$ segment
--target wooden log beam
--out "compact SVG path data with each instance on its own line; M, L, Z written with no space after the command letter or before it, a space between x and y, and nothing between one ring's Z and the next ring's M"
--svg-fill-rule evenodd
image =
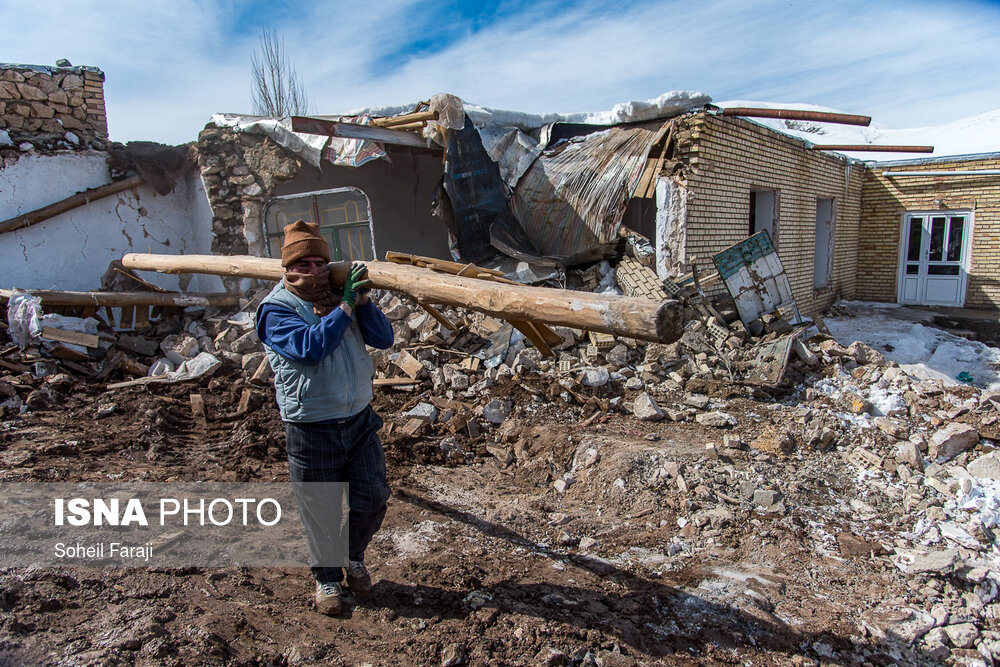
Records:
M370 125L381 127L390 127L424 122L434 120L436 121L438 117L438 111L425 111L396 116L373 118Z
M21 229L44 221L63 213L97 200L137 186L144 182L141 176L135 175L128 178L101 186L83 191L52 204L12 218L0 223L0 233Z
M815 145L811 146L812 150L853 151L866 152L894 152L917 153L932 153L935 146L906 145L881 145L863 144L861 145Z
M292 129L296 132L329 136L343 138L369 140L440 151L442 148L429 142L421 136L414 133L387 128L306 117L294 116L292 120Z
M722 115L730 116L758 117L791 120L799 120L865 126L869 126L871 121L869 116L800 110L738 107L722 109Z
M225 293L173 293L151 292L83 292L42 290L23 290L34 296L41 297L43 304L53 306L83 306L110 307L147 306L151 305L177 307L202 306L230 306L239 305L239 296ZM6 302L13 294L12 290L0 289L0 301Z
M676 299L659 302L648 299L503 283L453 275L391 262L373 261L366 263L372 287L404 293L419 301L471 309L508 320L528 320L589 330L656 342L671 342L679 338L684 323L682 306ZM122 261L126 268L173 273L201 273L262 279L276 281L281 279L283 270L278 259L242 256L126 254Z

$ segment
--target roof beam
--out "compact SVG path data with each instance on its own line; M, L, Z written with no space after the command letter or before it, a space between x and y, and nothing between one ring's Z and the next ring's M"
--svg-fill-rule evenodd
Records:
M292 116L292 130L296 132L350 139L360 139L441 151L441 148L433 144L419 135L409 132L385 128L341 122L317 118Z
M801 110L739 107L733 107L722 109L722 116L736 116L755 117L810 121L866 126L870 125L871 120L870 116L855 115Z
M813 145L809 148L816 150L848 151L869 152L895 152L918 153L932 153L935 146L906 145L884 145L862 144L860 145Z

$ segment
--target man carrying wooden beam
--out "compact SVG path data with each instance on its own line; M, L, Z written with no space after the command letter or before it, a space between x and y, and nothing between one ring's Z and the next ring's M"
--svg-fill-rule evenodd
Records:
M283 278L262 302L255 315L256 331L274 371L277 404L285 428L290 477L309 544L311 569L316 581L316 610L332 616L342 612L343 567L332 567L325 557L334 528L326 524L338 511L326 512L309 489L310 483L347 483L349 512L347 585L354 595L365 595L373 585L364 563L365 549L383 520L389 495L384 455L377 433L384 421L371 408L374 367L364 345L387 350L393 343L393 331L386 317L369 298L364 264L354 264L339 296L332 291L329 249L316 224L299 220L285 227L282 254Z

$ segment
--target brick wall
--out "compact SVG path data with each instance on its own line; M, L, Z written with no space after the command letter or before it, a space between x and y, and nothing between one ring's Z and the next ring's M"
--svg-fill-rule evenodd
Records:
M1000 156L992 155L980 159L944 159L918 163L897 162L880 165L867 172L863 190L859 250L858 298L879 301L895 302L897 298L897 277L902 217L907 211L969 210L973 212L973 229L971 267L966 294L965 307L1000 309L1000 176L958 177L884 177L882 171L924 171L1000 169Z
M108 130L103 88L105 74L95 67L53 67L5 64L0 64L0 128L15 133L53 132L60 133L71 131L81 136L107 138Z
M710 267L712 255L746 238L749 232L750 189L777 191L774 240L800 310L807 313L826 308L838 297L853 298L856 292L858 225L864 166L858 163L849 164L846 158L805 149L803 142L744 119L699 113L680 119L676 156L683 161L689 192L686 245L687 257L697 256L699 267ZM817 198L834 198L836 216L832 273L828 289L813 289Z

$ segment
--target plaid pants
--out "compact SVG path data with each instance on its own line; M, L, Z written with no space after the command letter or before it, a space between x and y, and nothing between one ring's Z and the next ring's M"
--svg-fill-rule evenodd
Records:
M325 424L285 422L286 444L291 482L348 482L349 528L348 554L351 561L363 561L366 548L383 521L390 490L387 481L384 453L377 433L384 421L369 407L339 423ZM341 582L343 578L342 567L319 567L315 565L317 554L312 553L312 573L320 583ZM312 546L312 535L323 530L307 512L302 511L303 525Z

